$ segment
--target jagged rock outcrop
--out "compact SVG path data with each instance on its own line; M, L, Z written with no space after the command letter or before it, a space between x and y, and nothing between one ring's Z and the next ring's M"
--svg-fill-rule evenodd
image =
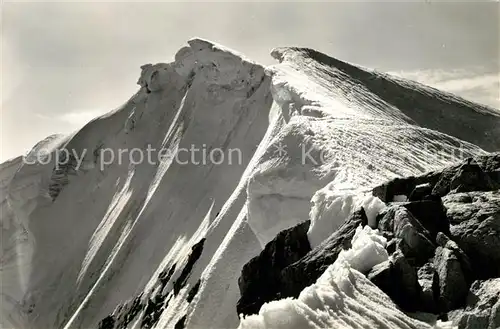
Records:
M434 267L435 267L439 277L439 296L438 300L439 308L443 313L460 307L464 305L468 289L467 281L463 272L461 264L457 256L454 251L445 247L437 247L434 259Z
M435 195L444 196L451 192L491 191L500 189L500 154L496 154L480 156L473 158L467 158L460 164L449 167L442 170L427 173L423 175L403 178L396 178L373 189L373 194L385 202L389 202L393 201L394 197L400 195L411 196L414 191L414 199L417 193L422 194L417 199L423 199L426 195Z
M243 268L238 283L241 296L237 304L237 313L247 315L256 314L264 303L273 300L281 298L286 296L282 292L282 282L281 271L287 266L299 260L311 250L307 234L310 224L310 220L284 231L280 232L275 239L268 243L260 255L249 261Z
M410 223L417 228L418 231L426 234L429 239L434 242L438 232L443 232L449 235L449 222L446 214L446 210L443 206L441 199L437 198L438 199L415 201L411 202L397 203L388 208L378 215L378 228L383 231L394 232L400 229L398 225L403 225L399 221L404 221Z
M185 324L187 319L187 315L184 315L184 316L180 318L177 322L174 327L174 329L183 329L185 328Z
M421 176L413 176L402 178L396 178L376 187L372 191L373 195L376 196L385 202L392 202L396 196L410 196L417 187L418 186L427 185L431 188L431 192L433 187L439 180L439 173L434 172L430 172Z
M450 236L469 257L473 268L476 279L484 279L494 277L500 277L500 240L500 190L488 192L474 192L451 194L445 197L443 200L446 207L448 217L452 223Z
M483 281L477 281L473 283L467 297L467 305L460 317L458 321L458 329L495 329L500 328L500 278L496 278Z
M399 207L394 214L394 225L393 232L395 238L401 239L402 243L402 250L405 256L409 258L413 258L419 264L425 263L434 253L435 246L431 240L429 231L427 231L413 215L405 207Z
M467 159L457 165L416 177L394 179L373 189L373 194L388 202L390 206L377 216L378 226L390 240L387 246L389 254L397 255L400 250L418 270L419 283L422 288L422 295L415 308L423 311L441 314L463 306L468 288L473 280L499 276L500 259L497 251L500 247L500 197L498 189L500 185L500 154ZM384 284L390 270L389 261L373 269L370 275L387 294L394 297L393 287ZM403 196L410 201L390 202L396 199L404 199L398 196Z
M449 193L455 193L477 191L491 191L500 188L500 156L493 156L474 159L470 158L466 159L459 167L452 170L445 170L434 187L432 193L438 195L443 196Z
M98 329L114 329L115 325L115 320L113 316L112 315L108 316L99 322Z
M367 278L371 281L389 296L403 310L410 312L421 310L422 306L422 289L419 284L415 268L411 265L400 251L397 251L390 256L389 260L377 265L368 273Z
M173 288L174 294L178 294L182 287L186 284L188 276L189 276L196 262L200 257L203 251L203 247L206 239L202 238L201 240L192 246L191 251L188 257L188 260L181 273L177 279L173 282Z
M299 260L283 269L281 273L282 291L282 296L287 297L297 297L302 290L316 281L319 276L324 272L329 265L333 264L342 250L349 249L351 245L351 241L358 227L367 225L367 218L364 210L361 208L351 216L327 239L317 247L312 250Z
M115 328L126 328L139 314L144 308L144 305L141 299L142 295L140 295L128 301L123 304L118 306L113 313L109 315L101 321L105 321L103 320L110 317L115 320Z

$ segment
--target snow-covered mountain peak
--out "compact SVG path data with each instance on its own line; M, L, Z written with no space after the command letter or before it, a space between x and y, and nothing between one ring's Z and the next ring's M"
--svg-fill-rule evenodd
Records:
M240 295L239 279L243 266L282 231L310 219L307 231L309 245L320 246L359 205L367 209L368 222L374 224L377 213L383 208L381 201L369 195L372 188L394 177L413 176L500 148L500 117L490 109L428 87L351 65L306 48L276 48L271 55L280 62L266 68L223 46L196 37L178 51L173 62L142 65L138 82L140 89L119 108L92 121L71 136L50 138L38 144L30 155L1 167L2 211L2 282L9 287L2 296L2 321L15 328L95 328L102 319L101 328L237 328L240 319L235 311ZM387 307L396 319L409 320L392 304ZM381 293L365 279L360 285ZM45 157L36 159L42 148Z

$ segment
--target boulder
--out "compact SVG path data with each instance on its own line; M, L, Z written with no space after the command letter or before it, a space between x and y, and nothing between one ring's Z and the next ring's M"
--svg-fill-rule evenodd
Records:
M471 266L474 270L474 279L485 279L495 277L500 277L500 240L500 191L495 191L491 192L475 192L452 194L445 197L443 201L447 209L447 215L452 225L450 231L450 236L457 244L470 258Z
M334 263L341 251L351 247L351 241L356 231L356 227L367 225L367 218L363 208L354 212L341 226L341 227L322 243L311 251L301 259L283 269L281 273L282 297L297 297L304 288L314 283L329 266Z
M457 193L449 194L442 199L447 212L447 217L451 225L456 225L469 220L481 221L489 217L493 216L500 211L500 190L487 192L477 192Z
M402 206L406 208L430 234L430 238L434 240L438 232L449 234L450 227L444 206L440 198L432 200L425 200L406 203Z
M461 264L455 252L448 248L439 246L436 249L435 255L433 263L439 278L439 294L438 303L440 311L444 313L463 306L467 295L468 287L462 268Z
M495 154L491 156L483 156L475 158L468 158L460 165L446 169L442 173L439 180L434 187L432 193L437 195L444 196L451 192L453 193L477 191L492 191L500 188L500 154Z
M415 259L418 264L423 264L430 258L432 258L436 246L428 239L429 232L421 225L419 221L415 219L409 211L402 207L396 211L394 219L394 231L395 237L401 239L403 243L403 252L406 257Z
M280 298L281 294L280 288L281 272L285 267L299 260L311 250L307 234L310 225L310 221L306 221L294 227L283 231L265 246L259 256L254 258L244 265L241 275L238 281L241 297L237 304L237 310L238 314L250 315L258 313L262 305L267 302Z
M474 282L470 289L467 299L466 307L458 322L458 328L461 329L496 329L500 328L500 278L490 279L490 280Z
M421 299L423 308L422 311L431 313L435 313L435 314L439 312L438 306L439 290L439 277L432 263L427 263L417 271L418 281L421 287L422 291Z
M422 291L417 278L417 274L415 268L411 266L404 256L400 251L396 251L393 255L390 256L389 260L374 266L372 270L368 273L367 278L380 288L383 291L402 309L409 312L414 312L423 310L424 306L421 299Z
M454 254L457 258L460 263L463 273L468 285L472 283L474 275L473 274L473 268L470 259L466 253L459 247L457 243L452 240L442 232L439 232L436 238L436 241L439 246L452 250Z
M401 203L389 207L379 214L377 218L378 223L376 227L383 232L395 232L396 227L395 222L396 216L398 213L399 218L407 218L408 220L419 232L425 234L433 243L438 232L443 232L449 235L449 222L447 216L446 211L440 198L437 200L425 200Z
M389 209L379 222L378 228L383 232L392 232L396 241L390 240L388 252L392 254L396 248L399 248L408 259L415 265L422 265L427 262L429 258L433 258L435 246L431 239L432 234L421 224L404 205L398 205ZM432 229L436 229L436 225L429 225ZM433 232L434 236L438 232Z

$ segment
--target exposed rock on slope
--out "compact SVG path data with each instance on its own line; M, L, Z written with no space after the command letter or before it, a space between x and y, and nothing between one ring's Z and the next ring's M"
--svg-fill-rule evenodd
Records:
M280 63L266 68L231 50L202 39L193 39L177 53L173 62L141 66L138 92L119 108L92 121L69 137L48 139L36 146L28 161L44 146L54 154L64 148L83 155L82 168L74 176L73 165L54 172L55 163L41 164L20 163L1 171L3 203L1 223L13 222L15 226L6 233L13 239L2 241L1 280L9 285L2 301L2 321L9 320L8 326L27 328L86 328L102 326L121 328L236 328L239 321L235 308L241 296L238 279L245 264L258 255L278 233L310 219L309 245L316 247L299 260L293 257L273 272L285 286L286 294L299 297L301 289L318 278L335 297L347 292L347 300L370 310L352 323L329 318L321 323L348 326L381 324L377 318L382 311L385 326L428 328L427 324L413 323L365 276L371 267L401 253L412 267L429 259L407 252L427 239L435 246L439 230L457 241L457 246L470 256L473 267L498 259L478 247L480 233L496 231L496 210L490 207L482 216L472 210L478 205L462 207L447 194L444 205L455 203L445 216L439 196L460 190L476 199L475 191L497 188L498 169L491 157L477 157L500 147L500 115L492 110L425 86L362 69L309 49L277 48L272 54ZM368 230L358 231L358 218L342 226L345 217L360 207L345 196L360 195L395 177L415 177L379 190L383 202L410 193L424 183L397 211L410 213L394 238L393 224L384 234L390 241L386 247L384 238ZM101 166L107 155L101 150L145 150L149 147L179 155L179 161L171 157L137 163L128 156ZM192 162L187 151L193 147L209 153L218 149L226 156L220 164L221 153L204 163L198 156ZM420 178L421 173L451 165L457 157L476 157L477 166L471 162L450 168L448 173L432 173ZM373 224L380 205L374 197L363 207L367 214L361 224ZM339 254L351 267L339 266L339 273L328 270ZM203 240L203 252L192 253L192 246ZM334 292L332 282L353 290ZM331 225L325 222L333 212L339 215ZM486 194L485 201L497 198L494 190ZM490 264L484 276L499 270ZM305 305L329 305L307 299ZM496 246L495 238L485 240L492 249ZM304 234L299 254L306 253ZM227 159L233 149L239 158ZM359 239L351 247L349 243L358 234ZM301 316L292 318L300 326ZM427 195L438 188L438 195ZM190 254L199 256L190 262Z
M500 254L492 250L499 250L500 246L500 190L489 192L476 192L452 194L445 197L444 202L448 210L448 216L453 219L451 229L451 237L470 257L472 266L475 270L476 278L484 279L490 277L500 277Z
M305 222L285 231L280 232L275 239L268 243L259 256L252 259L243 267L241 276L238 281L241 295L241 297L237 304L237 310L238 314L250 315L256 313L264 303L280 298L287 297L286 293L282 294L283 279L281 276L281 272L284 268L300 259L311 250L307 236L307 232L309 228L310 222L305 220Z
M347 219L345 223L326 240L320 245L308 253L302 258L298 260L286 267L281 272L281 277L282 297L297 297L304 288L314 283L337 258L340 252L351 247L351 241L358 227L363 226L367 224L367 219L364 210L360 209Z
M459 192L482 191L491 191L500 189L500 154L494 154L490 156L480 156L473 159L468 157L460 164L452 166L442 171L430 172L420 176L413 176L405 178L397 178L392 180L373 189L373 194L386 202L393 201L395 196L402 195L409 197L417 187L426 184L431 191L429 194L444 196L452 191L456 193Z
M389 260L375 266L367 276L367 278L388 295L394 303L404 310L410 312L421 310L422 306L423 291L419 284L416 269L410 265L408 261L402 253L398 250L390 256Z
M366 274L367 278L383 291L403 310L410 312L429 312L446 317L447 312L464 307L469 287L474 279L496 277L494 270L499 263L495 262L484 267L478 267L479 262L494 258L500 246L494 242L500 234L494 229L499 223L500 208L495 196L498 191L482 192L485 188L480 181L469 183L467 189L478 189L479 191L464 193L456 193L453 188L445 197L445 202L429 188L416 201L388 203L388 208L382 210L375 225L379 228L381 233L390 240L386 247L389 259L377 264ZM300 297L321 275L330 265L338 261L339 255L349 249L357 227L362 227L368 223L363 208L351 217L325 241L296 262L284 268L272 267L270 271L281 271L280 283L274 286L281 286L279 292L273 292L278 297ZM484 217L489 219L488 233L481 232L474 238L474 230L458 230L454 227L468 221L478 220L479 206L484 206ZM480 157L477 162L490 165L481 167L489 171L480 173L482 177L491 176L491 186L500 182L495 175L500 168L500 163L496 162L498 155ZM409 185L415 185L413 181L427 179L426 184L437 184L444 179L427 180L431 176L448 178L451 171L462 172L463 164L419 177L406 179ZM490 314L478 315L469 297L471 323L464 328L474 328L472 323L479 323L478 317L489 318ZM467 207L458 206L457 202L472 201L470 194L475 195L478 204ZM404 178L384 184L389 187L405 182ZM465 237L475 242L474 248L464 243ZM267 314L267 307L265 304L256 314ZM483 254L476 256L472 251L479 248ZM471 292L476 292L480 283L476 283ZM457 236L452 233L460 231L465 236ZM466 165L475 161L471 159L466 159ZM248 272L244 279L252 280ZM249 293L245 291L241 291L243 298ZM376 188L373 193L379 193L380 188ZM489 321L496 321L493 314ZM408 192L413 190L404 187ZM456 177L465 177L460 174Z
M476 281L471 287L467 300L467 305L464 311L464 314L460 316L458 324L458 329L471 329L476 328L495 329L500 327L500 278L496 278L484 281Z
M258 314L243 318L238 329L263 329L270 328L283 329L288 328L299 329L328 328L380 328L389 329L396 328L419 329L430 329L431 325L411 318L398 309L391 299L366 278L364 274L365 266L375 266L387 259L387 254L383 255L378 253L379 248L383 248L383 238L366 226L364 229L359 228L352 240L352 248L341 252L338 259L319 277L316 283L304 289L297 299L285 299L265 304Z

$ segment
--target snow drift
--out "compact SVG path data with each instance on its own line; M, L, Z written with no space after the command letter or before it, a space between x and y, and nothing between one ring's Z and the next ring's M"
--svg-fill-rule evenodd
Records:
M239 294L237 279L244 264L253 257L279 232L311 217L319 229L311 228L310 242L315 246L336 229L336 224L327 224L333 213L338 213L339 221L352 211L338 206L347 194L361 199L364 192L390 178L417 174L442 167L463 158L500 149L500 116L494 110L421 85L350 65L309 49L279 48L271 53L281 63L266 68L228 49L202 39L193 39L177 53L173 63L142 66L138 92L121 107L92 121L71 136L49 138L31 152L32 157L43 147L51 161L30 164L18 158L1 166L2 215L2 326L20 328L95 328L102 319L107 327L208 328L236 328L239 322L235 309ZM349 295L349 301L374 311L374 304L381 301L391 324L401 328L425 326L414 324L393 307L389 299L344 262L339 262L318 281ZM211 161L204 163L197 159L164 157L155 161L136 161L128 156L110 161L109 156L123 150L143 149L148 147L180 155L179 150L221 150L217 161L232 150L239 150L237 162ZM64 169L56 168L55 157L62 150L71 150L75 156ZM365 202L375 210L381 206L372 199Z

